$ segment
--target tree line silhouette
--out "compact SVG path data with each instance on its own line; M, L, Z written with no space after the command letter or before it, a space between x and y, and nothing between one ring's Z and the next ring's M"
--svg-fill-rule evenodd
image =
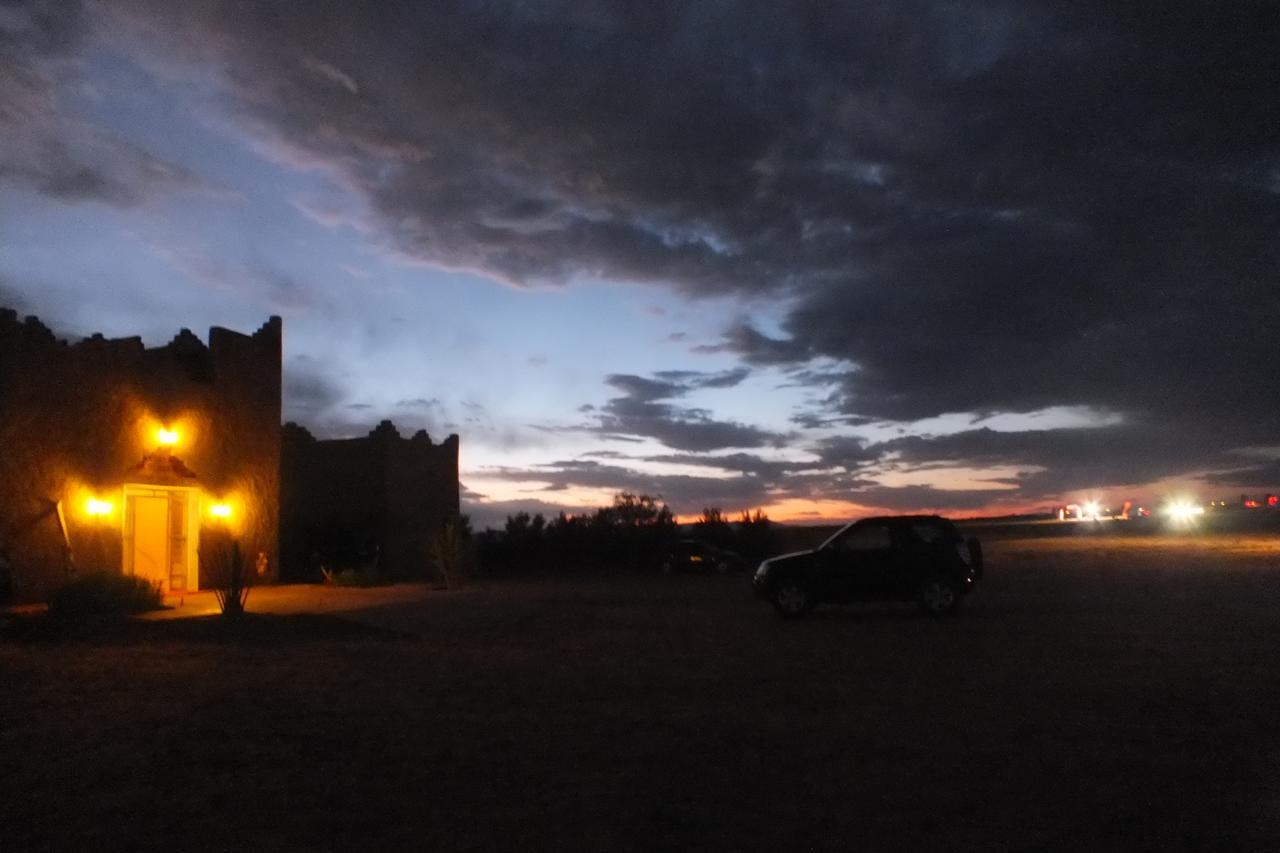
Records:
M502 530L489 529L476 534L476 552L482 572L495 575L552 572L582 573L656 570L674 543L683 538L694 539L739 553L749 566L776 552L778 538L773 524L762 511L743 512L735 523L726 519L719 508L705 507L700 518L684 532L661 497L623 492L615 495L613 503L589 513L573 515L561 513L549 520L543 515L521 512L508 516Z

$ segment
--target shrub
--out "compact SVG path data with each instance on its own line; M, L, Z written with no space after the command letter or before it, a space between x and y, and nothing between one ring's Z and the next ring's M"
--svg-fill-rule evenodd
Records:
M446 520L433 537L431 543L431 560L437 572L437 582L445 589L452 589L462 585L472 570L473 557L469 520L465 515L456 520Z
M162 608L162 591L159 585L137 576L104 572L96 572L81 576L56 589L49 598L49 609L51 614L67 617L77 617L101 615L124 615Z
M656 568L681 532L668 506L657 496L617 493L611 506L602 507L589 514L569 515L562 513L550 520L524 513L508 516L504 530L484 530L473 539L479 566L491 574L547 571L604 572L620 569L643 570ZM779 531L762 510L743 512L735 523L727 520L719 508L707 506L689 533L703 542L738 553L748 566L779 553Z
M200 544L201 573L210 581L215 593L222 615L231 618L237 617L244 613L252 578L245 565L238 541L227 537L211 537Z
M534 572L547 570L573 572L604 572L622 569L642 570L656 567L678 532L672 513L659 497L624 493L616 495L612 504L588 514L574 515L560 514L548 522L541 515L529 516L526 512L510 516L503 531L485 530L474 539L479 565L487 572Z

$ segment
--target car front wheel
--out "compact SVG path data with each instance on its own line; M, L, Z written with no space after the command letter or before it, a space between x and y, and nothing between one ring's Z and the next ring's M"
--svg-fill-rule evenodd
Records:
M785 579L778 582L773 589L772 601L779 614L785 618L794 618L802 616L812 607L813 602L807 586L801 581L797 579Z
M921 609L931 616L940 617L954 614L960 605L961 593L959 588L955 582L948 578L939 576L935 576L925 581L921 588L918 598Z

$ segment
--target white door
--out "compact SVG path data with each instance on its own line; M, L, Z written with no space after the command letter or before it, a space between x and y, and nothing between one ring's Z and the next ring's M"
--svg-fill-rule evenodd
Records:
M138 486L125 486L124 571L158 584L166 592L194 590L196 586L196 569L195 562L197 527L193 503L195 495L193 490Z
M169 497L139 496L131 497L133 525L132 573L149 581L160 584L163 589L168 590L170 577L169 538Z

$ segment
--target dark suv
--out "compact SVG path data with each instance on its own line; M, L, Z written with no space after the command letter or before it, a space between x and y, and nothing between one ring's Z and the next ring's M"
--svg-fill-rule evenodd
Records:
M925 612L938 617L955 613L965 595L982 576L982 555L979 540L963 538L953 523L938 516L900 516L862 519L842 528L817 549L766 559L755 573L753 584L757 595L770 601L783 617L800 617L818 603L883 600L916 601Z

